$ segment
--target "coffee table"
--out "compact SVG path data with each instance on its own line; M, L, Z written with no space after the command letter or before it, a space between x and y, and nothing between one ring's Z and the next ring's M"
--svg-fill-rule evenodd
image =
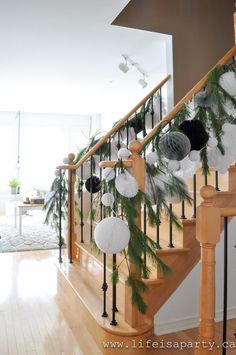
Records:
M44 205L42 204L26 204L17 202L15 203L14 216L14 224L17 229L17 215L18 217L18 226L19 234L22 235L22 215L26 212L30 210L42 210L42 209Z

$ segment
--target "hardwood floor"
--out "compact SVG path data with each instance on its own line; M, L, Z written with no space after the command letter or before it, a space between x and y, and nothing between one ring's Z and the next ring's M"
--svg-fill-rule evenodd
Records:
M54 264L55 256L53 251L38 251L36 252L28 252L1 254L0 261L0 355L85 355L89 354L96 355L102 354L92 337L84 325L78 311L77 296ZM161 343L163 341L185 342L197 341L197 330L195 329L153 338L151 340ZM194 354L191 349L181 351L176 349L159 349L148 348L147 354L163 353L167 355L180 352L181 355ZM229 341L235 341L233 333L236 329L236 320L230 320L229 325ZM220 343L221 335L221 326L217 324L218 343ZM228 351L228 354L236 354L236 348ZM118 354L126 351L118 349Z
M57 269L52 260L52 253L48 251L38 251L36 252L28 252L1 254L0 259L0 351L0 355L68 355L101 354L96 344L84 326L82 320L76 310L76 304L77 298L74 292Z

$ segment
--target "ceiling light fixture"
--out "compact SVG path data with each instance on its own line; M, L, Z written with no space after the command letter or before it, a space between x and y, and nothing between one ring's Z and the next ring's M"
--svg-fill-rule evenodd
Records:
M126 63L122 62L119 64L119 68L125 75L129 70L129 66L127 64L127 57L126 55L122 55L123 59L124 58L125 62Z
M121 71L125 74L129 71L130 67L132 67L134 67L138 72L142 74L143 78L142 78L138 80L139 86L140 84L142 88L146 88L148 84L147 80L146 79L148 76L146 72L141 68L139 64L133 61L128 55L124 54L122 54L122 56L125 61L125 63L123 62L121 62L118 66ZM129 68L128 63L130 66Z
M146 88L148 84L146 80L145 76L143 73L143 78L139 79L138 82L141 86L142 88Z

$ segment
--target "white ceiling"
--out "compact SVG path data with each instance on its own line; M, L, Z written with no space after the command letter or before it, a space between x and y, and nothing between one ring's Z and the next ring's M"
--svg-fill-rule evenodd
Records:
M165 36L153 33L138 30L128 29L109 25L129 1L123 0L0 0L0 110L16 110L36 112L77 113L95 113L112 112L121 113L130 108L166 75ZM132 59L140 64L148 74L149 85L145 90L138 86L137 81L140 77L139 73L133 69L125 75L117 69L122 53L130 55Z

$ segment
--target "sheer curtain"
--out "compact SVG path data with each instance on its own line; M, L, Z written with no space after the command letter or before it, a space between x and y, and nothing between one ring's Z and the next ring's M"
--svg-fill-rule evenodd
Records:
M17 168L18 125L18 116L16 112L0 112L0 154L2 167L0 177L0 187L1 203L5 199L9 190L8 185L9 180L17 176L19 171L19 178L22 192L32 189L48 190L51 182L54 177L54 172L56 165L60 164L64 158L71 152L75 153L86 144L88 143L89 133L93 133L98 132L101 128L101 119L100 115L66 115L26 113L21 112L20 117L20 164Z

